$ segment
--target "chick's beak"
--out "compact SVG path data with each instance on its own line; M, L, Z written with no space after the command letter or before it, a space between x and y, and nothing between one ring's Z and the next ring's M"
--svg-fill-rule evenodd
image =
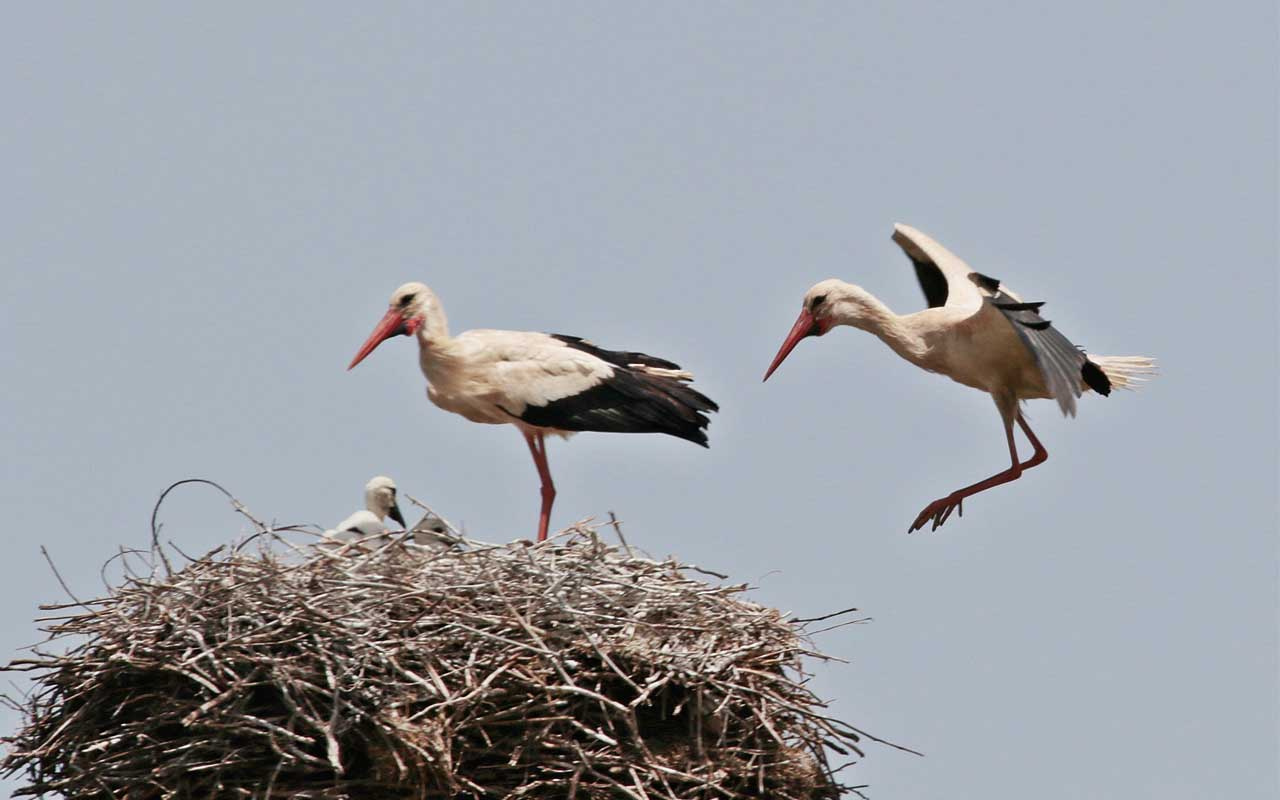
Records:
M407 527L403 516L397 504L393 503L388 512L389 517L399 523L402 528Z

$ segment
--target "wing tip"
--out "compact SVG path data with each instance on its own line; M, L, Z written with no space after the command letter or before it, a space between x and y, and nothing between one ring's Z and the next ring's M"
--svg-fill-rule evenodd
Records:
M1084 383L1092 390L1103 396L1109 396L1112 389L1111 381L1103 369L1098 365L1086 358L1081 367L1081 373Z
M919 242L920 234L916 229L902 223L895 223L891 238L906 254L911 261L917 263L921 262L931 264L935 263L933 259Z
M911 227L902 223L894 223L891 240L908 253L913 260L921 260L915 257L915 253L920 253L923 257L923 250L915 241L918 231Z

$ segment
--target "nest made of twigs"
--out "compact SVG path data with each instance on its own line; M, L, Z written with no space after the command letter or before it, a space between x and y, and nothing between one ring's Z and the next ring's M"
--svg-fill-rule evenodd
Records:
M626 546L608 545L589 527L578 527L546 543L495 545L460 539L444 551L395 542L380 547L304 548L303 559L271 546L213 551L176 570L126 578L103 598L64 606L46 621L50 642L71 641L68 651L12 661L7 670L34 670L34 689L18 703L26 718L0 768L26 777L20 795L54 793L70 798L671 798L828 798L843 792L827 754L858 756L862 732L823 713L824 704L805 685L804 660L817 657L802 623L743 597L744 586L705 581L697 567L637 556Z

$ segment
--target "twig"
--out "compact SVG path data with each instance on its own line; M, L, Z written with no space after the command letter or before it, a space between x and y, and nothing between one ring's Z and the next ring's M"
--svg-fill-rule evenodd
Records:
M852 607L820 616L808 618L791 618L793 623L805 624L819 621L823 621L835 617L854 612L859 611L857 607Z
M67 595L73 600L75 604L80 606L91 612L95 612L92 608L80 600L72 591L58 570L46 548L41 544L40 550L53 574Z

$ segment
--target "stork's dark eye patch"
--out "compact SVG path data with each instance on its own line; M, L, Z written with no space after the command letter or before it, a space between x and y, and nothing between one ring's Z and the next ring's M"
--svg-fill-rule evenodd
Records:
M415 298L415 294L408 294L403 297L400 302L399 305L403 307L409 305L411 301Z
M827 296L825 295L819 295L813 298L810 306L811 310L815 310L826 301Z

